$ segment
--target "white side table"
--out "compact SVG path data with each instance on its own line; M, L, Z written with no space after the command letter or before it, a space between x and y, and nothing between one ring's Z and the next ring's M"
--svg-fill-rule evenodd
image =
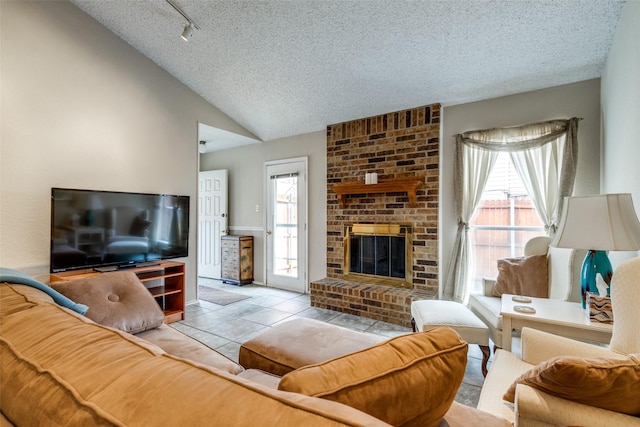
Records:
M502 349L511 351L511 330L526 327L540 330L562 336L575 339L608 344L611 338L613 325L590 321L587 310L583 309L580 303L569 302L556 299L538 298L530 297L531 303L518 302L512 299L515 295L503 294L501 302L502 328ZM534 308L536 313L528 313L517 311L515 306L522 306Z

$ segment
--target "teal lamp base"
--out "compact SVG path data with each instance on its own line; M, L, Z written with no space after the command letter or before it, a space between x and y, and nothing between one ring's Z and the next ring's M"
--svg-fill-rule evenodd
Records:
M586 293L588 292L598 294L598 289L596 285L596 276L599 272L606 284L610 285L612 274L612 267L608 257L605 251L597 250L589 250L584 260L581 272L581 299L582 307L586 309ZM607 297L609 294L609 287L607 290Z

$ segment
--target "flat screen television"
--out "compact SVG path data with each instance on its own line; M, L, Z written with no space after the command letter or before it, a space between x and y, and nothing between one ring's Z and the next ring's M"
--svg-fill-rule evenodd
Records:
M161 260L188 256L189 218L189 196L86 190L79 189L51 188L51 226L50 269L52 273L80 269L96 269L100 271L156 263Z

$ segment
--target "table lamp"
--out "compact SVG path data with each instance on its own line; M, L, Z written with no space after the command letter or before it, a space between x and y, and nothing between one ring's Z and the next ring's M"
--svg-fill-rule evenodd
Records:
M613 271L606 251L629 251L640 250L640 224L633 205L631 194L607 194L587 196L566 197L563 212L556 234L550 245L556 247L588 250L584 260L581 272L581 301L584 309L586 306L586 292L598 293L596 282L598 272L607 285L607 295Z

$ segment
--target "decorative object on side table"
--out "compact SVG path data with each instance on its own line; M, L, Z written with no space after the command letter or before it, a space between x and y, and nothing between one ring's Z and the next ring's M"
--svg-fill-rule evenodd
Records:
M590 320L604 323L613 324L613 313L611 301L611 297L595 294L590 292L586 292L586 300L587 312Z
M582 249L588 249L583 265L581 275L581 297L582 307L586 309L586 292L598 294L596 278L597 274L601 275L608 287L611 281L612 268L606 251L629 251L640 250L640 223L634 209L631 193L569 197L565 198L565 205L556 235L550 246L565 248ZM610 293L607 287L607 296Z

